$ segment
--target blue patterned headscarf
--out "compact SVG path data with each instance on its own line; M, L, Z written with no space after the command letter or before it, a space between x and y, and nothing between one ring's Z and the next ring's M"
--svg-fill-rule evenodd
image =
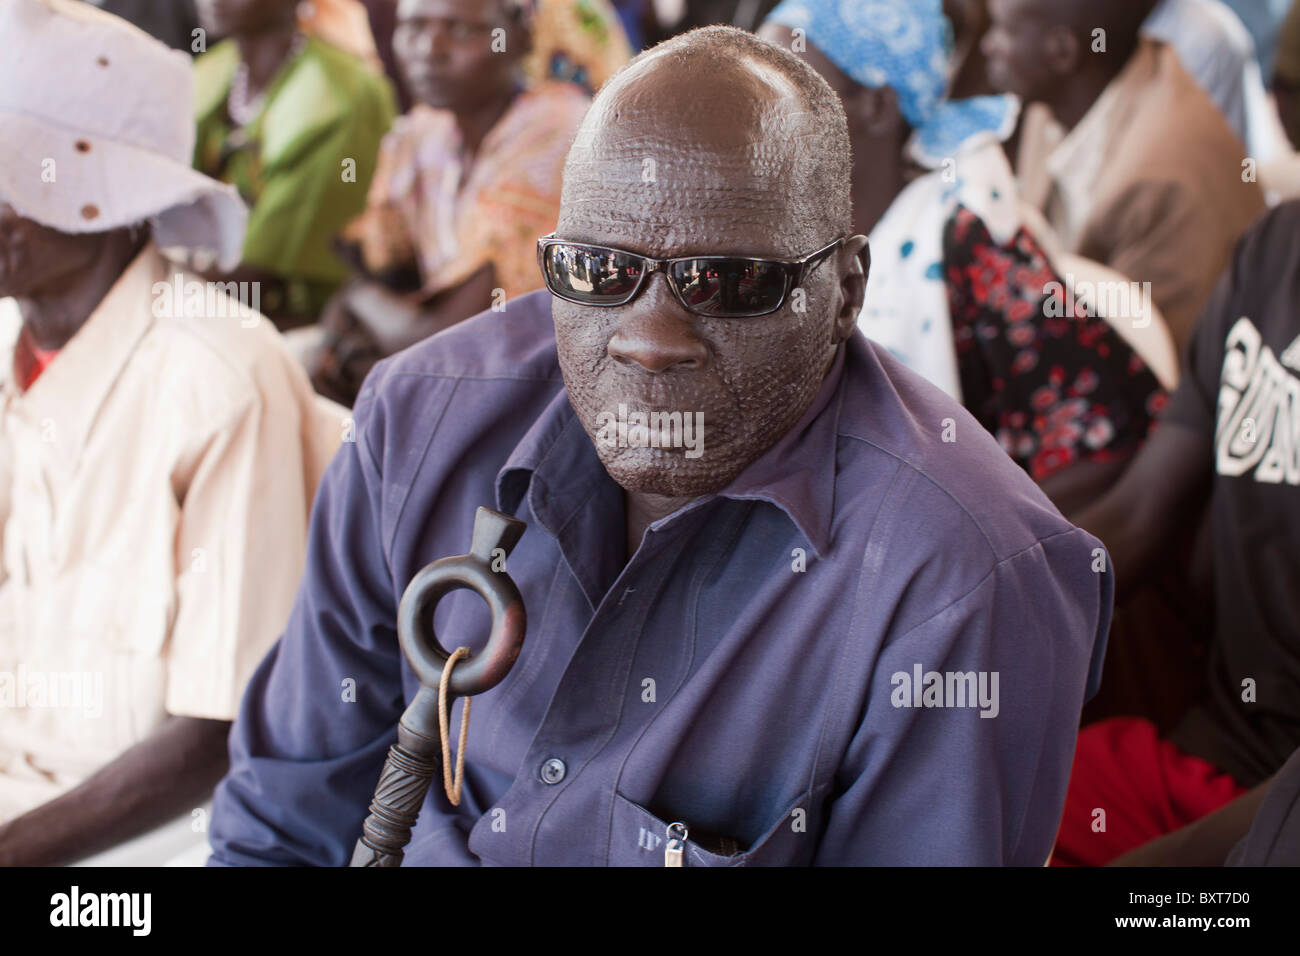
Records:
M954 155L966 141L980 134L991 134L1003 141L1014 130L1019 104L1012 96L986 96L954 101L945 99L953 41L951 25L942 12L941 0L784 0L771 13L767 20L804 31L804 37L855 82L870 88L890 87L895 91L902 113L916 132L910 148L915 158L932 169Z

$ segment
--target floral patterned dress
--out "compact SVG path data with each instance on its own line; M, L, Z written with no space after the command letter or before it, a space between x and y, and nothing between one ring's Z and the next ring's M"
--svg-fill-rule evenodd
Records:
M1060 281L1040 244L1023 228L1008 243L997 243L982 220L966 207L959 205L944 229L943 263L963 404L1034 479L1040 481L1080 461L1114 461L1133 453L1146 436L1168 397L1145 362L1103 318L1088 315L1082 306L1067 302Z

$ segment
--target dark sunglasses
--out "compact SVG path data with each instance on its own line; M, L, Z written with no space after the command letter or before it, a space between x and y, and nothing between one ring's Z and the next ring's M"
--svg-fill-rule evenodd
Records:
M726 256L701 256L655 259L614 248L559 240L553 234L538 240L538 261L549 292L563 300L586 306L609 307L625 305L638 295L650 274L662 270L676 299L688 312L709 317L753 317L773 313L782 307L791 289L800 286L810 272L846 240L844 236L805 257L791 260Z

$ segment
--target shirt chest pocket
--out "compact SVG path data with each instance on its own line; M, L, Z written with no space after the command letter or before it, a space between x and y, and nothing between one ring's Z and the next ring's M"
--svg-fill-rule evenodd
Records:
M70 743L88 754L111 755L139 741L157 726L163 715L163 696L165 689L165 648L170 603L133 580L130 571L114 571L86 562L35 591L33 606L33 627L26 657L52 685L58 682L81 689L76 708L59 708L67 717L60 723Z
M92 564L86 564L67 574L58 589L63 593L59 607L70 632L78 638L97 642L105 653L140 659L157 658L161 655L168 631L171 595L146 586L132 575Z
M610 866L665 866L670 825L681 823L687 828L687 838L682 848L681 865L707 867L771 866L805 865L813 859L815 838L808 821L809 793L803 793L776 816L760 838L748 849L736 845L734 840L701 833L688 819L664 820L620 794L615 793L608 861ZM674 827L674 833L680 834L680 827Z

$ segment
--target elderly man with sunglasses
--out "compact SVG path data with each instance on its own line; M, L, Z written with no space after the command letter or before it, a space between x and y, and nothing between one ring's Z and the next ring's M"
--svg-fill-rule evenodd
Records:
M640 56L597 96L568 159L558 231L538 244L547 289L505 304L376 366L356 406L357 433L325 478L313 518L309 566L287 632L253 679L232 738L232 767L213 804L214 864L348 862L400 715L419 687L394 636L398 604L406 584L427 561L467 550L476 508L487 505L528 523L505 567L527 605L527 640L506 680L475 700L465 748L464 790L456 806L434 785L405 851L408 864L598 865L1043 864L1060 819L1081 705L1097 686L1113 594L1106 554L1095 539L1067 523L974 419L855 330L869 263L865 237L850 235L849 152L844 115L831 89L798 58L740 31L718 26L679 36ZM433 622L444 646L484 647L489 609L474 593L456 590L438 605Z

